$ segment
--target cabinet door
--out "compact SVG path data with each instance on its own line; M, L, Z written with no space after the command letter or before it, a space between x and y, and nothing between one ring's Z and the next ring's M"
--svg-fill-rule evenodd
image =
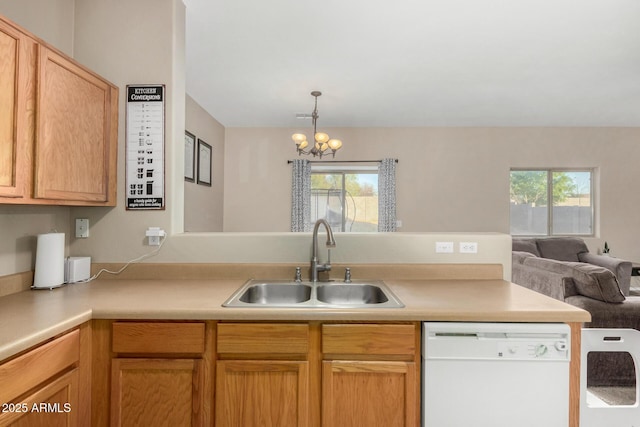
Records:
M112 135L112 103L117 101L112 97L117 97L108 83L68 59L40 44L39 48L38 93L36 132L34 197L55 200L91 202L107 202L115 192L111 178L115 179L115 147L118 135Z
M201 401L200 393L203 387L202 364L201 360L185 359L112 359L111 426L202 426Z
M386 427L417 426L416 403L417 397L416 368L414 362L341 361L324 361L322 369L322 426L327 427Z
M78 425L78 415L79 411L78 402L78 369L74 369L51 383L39 389L32 394L10 406L5 407L0 415L0 426L23 427L73 427Z
M250 427L254 426L269 427L303 427L308 425L309 386L308 379L308 362L300 361L264 361L249 360L245 361L218 361L217 365L215 427Z
M33 40L0 19L0 88L0 155L0 197L19 198L29 196L29 187L31 183L31 150L33 139L33 114L35 91L35 44Z

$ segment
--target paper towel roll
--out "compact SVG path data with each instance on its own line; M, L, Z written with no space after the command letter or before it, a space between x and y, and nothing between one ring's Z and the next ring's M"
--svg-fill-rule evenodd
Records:
M41 234L37 236L37 242L36 261L33 288L51 288L60 286L64 284L64 263L65 237L65 233L49 233L45 234Z

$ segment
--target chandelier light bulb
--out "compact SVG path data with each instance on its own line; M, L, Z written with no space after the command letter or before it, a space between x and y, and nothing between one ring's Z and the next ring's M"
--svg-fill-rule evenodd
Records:
M319 132L315 134L315 139L317 142L322 144L327 142L329 139L329 135L325 133L321 132Z
M331 149L335 151L341 148L342 144L342 141L338 139L330 139L327 144Z
M292 137L293 141L297 144L295 145L299 145L304 141L306 141L306 135L300 133L296 133L292 135Z
M302 150L308 146L308 141L306 139L299 143L297 143L297 145L299 150Z

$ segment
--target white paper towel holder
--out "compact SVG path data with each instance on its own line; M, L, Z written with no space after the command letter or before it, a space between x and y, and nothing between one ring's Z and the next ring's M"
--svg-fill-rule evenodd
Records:
M34 281L31 289L37 290L42 289L52 289L61 287L65 285L64 274L64 261L65 239L65 233L50 233L37 235L36 261L35 266Z

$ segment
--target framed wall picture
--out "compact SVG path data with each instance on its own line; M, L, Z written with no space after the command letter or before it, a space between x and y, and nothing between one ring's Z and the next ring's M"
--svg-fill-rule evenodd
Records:
M212 147L208 144L200 139L198 139L198 184L209 186L213 185L212 184Z
M125 123L126 153L126 210L165 210L165 103L164 99L165 85L127 85L126 119Z
M188 131L185 131L185 148L184 159L185 163L184 168L184 173L185 181L195 182L195 170L196 148L196 137Z

